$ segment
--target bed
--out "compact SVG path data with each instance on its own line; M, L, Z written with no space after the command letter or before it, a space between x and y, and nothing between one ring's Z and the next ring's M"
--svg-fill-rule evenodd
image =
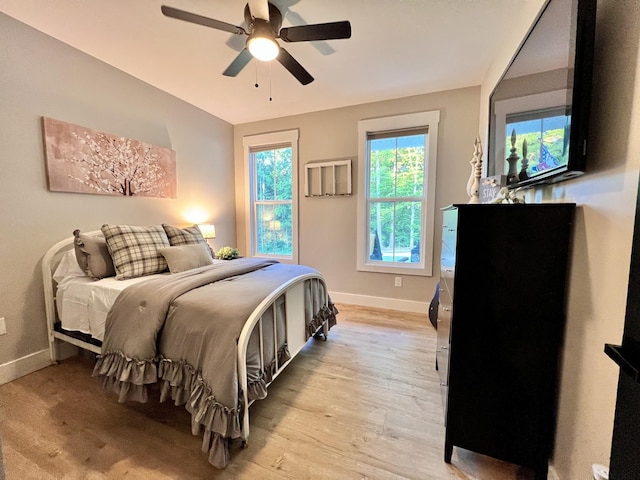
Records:
M116 393L119 401L147 401L150 392L159 393L160 401L171 400L190 411L193 435L203 434L202 450L208 453L209 463L223 469L230 461L229 447L237 438L246 448L249 435L249 405L267 395L267 388L312 337L326 340L329 330L336 322L337 311L331 302L324 278L317 270L304 266L283 264L270 259L248 258L217 260L195 226L184 229L164 225L141 227L104 225L100 230L82 233L76 230L73 237L58 242L46 252L42 263L49 344L52 362L60 361L60 343L68 343L98 354L93 374L101 381L104 389Z

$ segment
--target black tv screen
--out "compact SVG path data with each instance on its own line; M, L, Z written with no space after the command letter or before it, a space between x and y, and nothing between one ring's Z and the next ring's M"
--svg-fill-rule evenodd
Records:
M562 181L582 174L586 171L588 126L592 75L592 62L595 32L596 0L548 0L544 6L490 97L489 139L487 175L506 175L509 188Z

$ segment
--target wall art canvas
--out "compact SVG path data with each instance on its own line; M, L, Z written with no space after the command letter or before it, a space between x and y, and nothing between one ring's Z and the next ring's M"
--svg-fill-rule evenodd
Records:
M47 168L49 187L51 191L113 195L151 197L176 198L176 163L174 151L136 140L107 133L49 118L43 117Z

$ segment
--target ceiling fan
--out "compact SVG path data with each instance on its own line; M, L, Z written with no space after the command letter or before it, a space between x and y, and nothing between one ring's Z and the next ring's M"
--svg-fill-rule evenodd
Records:
M250 0L243 10L247 29L218 20L210 18L168 6L162 6L161 11L165 16L235 34L248 36L245 46L223 73L224 76L235 77L246 66L253 57L266 62L275 59L280 63L303 85L311 83L314 79L308 71L286 50L277 43L277 37L287 43L294 42L340 39L351 38L351 26L349 21L342 21L281 28L282 22L282 14L276 6L266 0Z

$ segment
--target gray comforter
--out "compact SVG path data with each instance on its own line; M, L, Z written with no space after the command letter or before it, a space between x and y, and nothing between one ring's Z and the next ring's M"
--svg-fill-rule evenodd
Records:
M120 402L131 400L147 402L148 385L161 382L161 401L171 397L177 405L184 404L192 416L192 430L195 435L204 427L203 450L209 451L209 461L220 469L229 462L229 441L241 435L239 393L237 373L237 341L246 320L261 301L282 283L301 274L317 272L309 267L281 264L267 259L245 258L175 274L130 286L120 294L108 315L102 353L98 358L93 375L102 379L104 388L118 393ZM259 342L252 337L248 354L249 389L255 398L266 395L265 387L277 354L280 363L289 358L286 344L273 345L273 334L265 331L265 366L256 361ZM305 290L307 332L311 334L326 319L332 327L335 322L335 308L324 303L325 291L307 284ZM284 332L284 325L277 327Z

